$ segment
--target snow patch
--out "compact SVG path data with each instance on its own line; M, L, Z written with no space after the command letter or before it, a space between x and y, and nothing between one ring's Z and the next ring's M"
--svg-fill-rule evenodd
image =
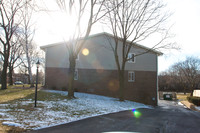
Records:
M5 125L10 126L20 127L21 125L17 123L6 121L5 121L1 124Z
M7 114L0 112L0 116L5 116Z
M178 102L178 105L185 106L180 102Z
M200 111L200 106L195 106L195 110L196 109Z
M9 111L12 109L0 109L0 112L4 112Z
M146 108L153 109L153 107L138 103L130 101L125 100L124 102L118 101L118 99L114 98L96 95L91 94L81 93L75 92L75 95L76 99L69 100L65 99L64 100L60 99L58 101L58 99L50 101L39 101L39 98L37 103L38 107L31 110L29 110L30 106L30 104L34 105L34 101L30 99L27 100L23 99L23 101L18 101L14 104L8 106L13 109L12 110L7 107L3 106L5 107L4 109L0 109L0 117L2 114L2 118L0 118L0 120L6 121L8 121L3 124L18 125L23 128L30 129L39 129L43 128L71 122L86 118L105 114L122 111L125 110L130 110L140 108ZM42 90L49 93L57 93L66 96L68 92L64 91L48 90ZM20 107L19 105L27 106L27 109L19 108Z
M0 104L0 106L4 106L4 107L9 105L7 104Z
M48 92L55 93L63 95L66 95L67 97L68 92L67 91L63 91L53 90L42 90Z

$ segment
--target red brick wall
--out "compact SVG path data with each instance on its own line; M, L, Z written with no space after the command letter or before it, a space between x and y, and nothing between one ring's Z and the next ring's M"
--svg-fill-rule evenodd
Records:
M67 75L68 69L64 68L46 68L45 73L45 87L53 89L57 89L59 90L63 88L66 88L67 84Z
M116 70L106 70L84 69L78 69L78 72L79 78L75 83L75 87L77 91L107 96L114 97L118 97L118 92L119 88L118 81L118 74ZM128 71L126 71L125 78L125 99L143 103L151 105L157 105L157 89L156 91L157 83L157 74L156 72L144 71L135 71L135 81L133 82L128 82ZM47 88L62 90L66 90L67 86L67 73L68 69L64 68L46 68L46 75L45 84ZM151 99L155 97L155 100Z

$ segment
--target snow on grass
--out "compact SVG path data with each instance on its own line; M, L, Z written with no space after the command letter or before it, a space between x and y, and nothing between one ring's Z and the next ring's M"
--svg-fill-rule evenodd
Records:
M180 102L178 102L178 105L185 106Z
M1 124L5 125L10 126L20 127L21 125L17 123L6 121L5 121Z
M20 125L20 127L28 129L37 129L52 126L82 119L94 116L115 112L140 108L152 108L152 107L142 104L130 101L121 102L114 98L96 95L81 93L75 93L76 99L69 100L64 98L67 94L67 92L61 91L49 90L44 93L51 93L52 96L56 94L60 96L58 99L52 98L48 100L44 100L42 101L38 99L37 108L33 108L34 103L34 99L24 99L15 102L11 104L0 104L0 120L3 121L14 123Z
M195 106L195 110L196 109L200 111L200 106Z

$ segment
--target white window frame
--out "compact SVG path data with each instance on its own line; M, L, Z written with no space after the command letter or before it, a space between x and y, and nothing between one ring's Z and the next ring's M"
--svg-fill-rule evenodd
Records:
M78 69L76 69L74 73L74 80L78 80L78 76L79 78L78 73Z
M134 82L135 80L135 72L133 71L128 71L128 82ZM130 78L129 79L129 77L130 77Z
M129 62L127 63L135 63L135 53L128 53L128 59L132 58L132 54L134 57L132 61L132 59L127 61ZM133 60L134 60L134 61L133 62Z

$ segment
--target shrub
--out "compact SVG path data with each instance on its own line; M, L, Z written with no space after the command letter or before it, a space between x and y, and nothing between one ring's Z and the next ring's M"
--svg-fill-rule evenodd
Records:
M57 90L57 87L55 86L52 87L53 90Z
M187 99L188 101L198 106L200 106L200 97L190 96L188 96Z
M74 92L78 92L78 88L74 88Z
M62 87L61 89L62 91L66 91L68 89L66 87Z

